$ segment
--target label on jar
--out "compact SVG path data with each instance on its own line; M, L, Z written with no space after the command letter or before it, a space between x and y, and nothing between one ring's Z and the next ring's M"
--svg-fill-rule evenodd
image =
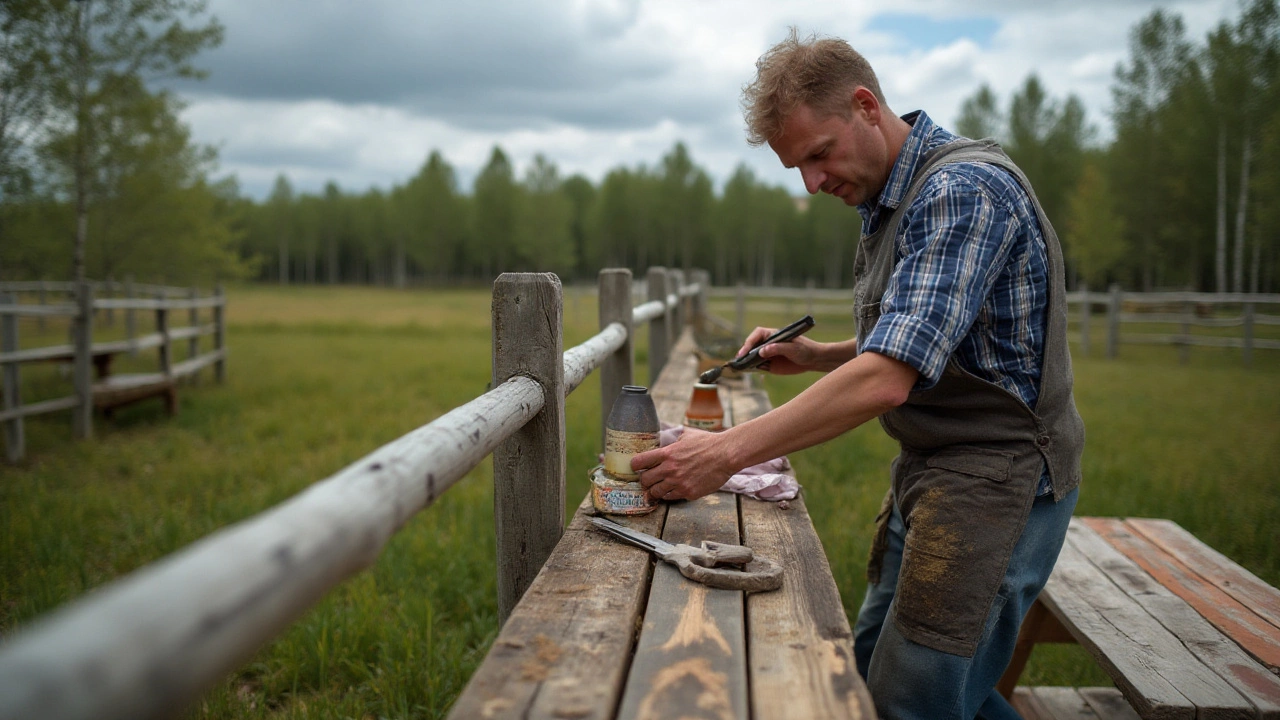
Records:
M723 417L712 417L708 418L694 417L690 417L686 415L683 424L688 427L715 432L723 430Z
M605 439L604 467L607 472L619 478L635 479L640 476L631 470L631 458L635 455L659 447L658 432L626 432L606 428Z

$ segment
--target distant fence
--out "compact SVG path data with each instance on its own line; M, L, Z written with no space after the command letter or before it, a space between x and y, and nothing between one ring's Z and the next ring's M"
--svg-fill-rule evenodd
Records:
M1114 285L1106 292L1090 292L1087 288L1067 294L1071 338L1079 342L1081 354L1088 355L1094 342L1093 334L1103 327L1106 357L1118 357L1121 345L1168 345L1178 347L1181 361L1186 362L1192 346L1241 348L1243 363L1251 364L1254 349L1280 350L1280 337L1258 337L1258 326L1280 326L1280 298L1280 294L1172 292L1126 292ZM712 299L734 299L738 330L744 331L746 312L798 312L834 314L851 312L853 298L852 289L782 288L739 287L716 287L709 292ZM1240 328L1239 332L1228 335L1197 333L1195 329L1227 329ZM1153 326L1174 326L1174 332L1151 332ZM1259 308L1273 309L1273 314L1260 313Z
M494 469L499 611L504 621L563 534L565 499L565 397L600 367L602 422L622 386L632 382L634 325L648 322L650 377L657 377L687 319L706 312L707 272L695 271L687 284L681 272L651 267L646 276L648 301L632 307L630 270L603 270L598 278L598 335L562 353L563 292L558 278L548 273L504 274L495 281L492 304L494 389L379 449L278 506L227 528L115 581L18 631L0 647L0 718L156 718L177 714L345 579L372 565L392 535L420 510L430 505L492 451Z
M201 297L195 288L179 288L128 283L0 282L0 373L3 377L3 404L0 408L0 422L4 427L6 455L9 462L20 462L25 454L25 417L71 409L75 438L91 437L94 407L108 408L149 395L165 394L172 410L174 384L178 379L195 377L203 368L213 365L217 381L225 380L225 293L220 286L212 295ZM72 364L73 395L26 404L22 403L21 364L52 361ZM68 318L71 323L71 343L22 349L20 341L18 318L34 317L41 331L48 318ZM125 353L133 355L150 348L158 349L159 372L108 376L113 356ZM116 310L125 313L125 339L93 343L95 315L102 313L113 323ZM155 332L138 335L136 312L155 313ZM175 342L187 341L186 360L175 362ZM202 336L213 336L213 349L201 355L199 345ZM211 322L200 323L200 310L212 311ZM186 310L187 325L179 326L174 317ZM97 379L93 378L90 368L97 367Z

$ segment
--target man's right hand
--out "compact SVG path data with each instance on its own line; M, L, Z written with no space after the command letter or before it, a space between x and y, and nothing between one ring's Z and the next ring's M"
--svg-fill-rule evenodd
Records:
M819 362L825 344L814 341L803 336L799 336L789 342L773 343L761 348L760 356L769 362L760 368L774 374L789 375L818 370L830 370ZM776 332L776 328L757 327L750 333L736 357L740 357L748 352L759 343Z

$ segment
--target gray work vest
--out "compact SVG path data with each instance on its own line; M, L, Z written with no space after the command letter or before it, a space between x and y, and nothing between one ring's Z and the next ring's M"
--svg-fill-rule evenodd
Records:
M855 318L859 340L867 337L881 315L881 300L898 261L895 241L902 218L929 176L945 163L982 162L1006 169L1020 184L1033 203L1046 246L1048 265L1048 299L1039 392L1035 411L1014 394L961 368L953 354L939 382L930 389L911 392L906 403L880 416L885 431L900 443L904 451L930 453L952 446L969 445L1005 450L1017 453L1039 452L1047 464L1056 501L1079 485L1085 430L1072 398L1073 375L1066 334L1067 318L1063 258L1059 241L1026 176L994 142L961 139L936 148L926 155L901 203L877 231L860 239L855 260Z

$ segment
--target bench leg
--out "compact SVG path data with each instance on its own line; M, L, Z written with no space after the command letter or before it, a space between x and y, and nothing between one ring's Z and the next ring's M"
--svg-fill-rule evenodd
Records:
M996 687L1003 697L1010 700L1035 644L1043 642L1070 643L1076 641L1056 617L1047 608L1041 601L1037 600L1028 612L1021 627L1012 658Z

